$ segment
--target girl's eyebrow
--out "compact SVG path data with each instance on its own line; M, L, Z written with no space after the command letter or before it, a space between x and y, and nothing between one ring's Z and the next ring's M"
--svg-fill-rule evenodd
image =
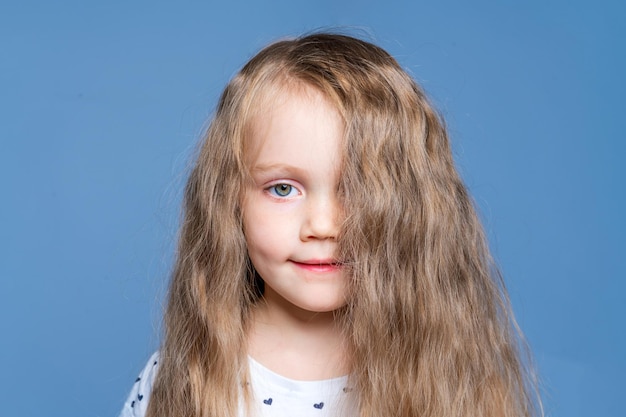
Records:
M254 174L264 174L268 172L276 173L281 174L288 174L305 175L306 173L304 169L287 164L281 163L271 163L269 164L258 164L254 165L251 171Z

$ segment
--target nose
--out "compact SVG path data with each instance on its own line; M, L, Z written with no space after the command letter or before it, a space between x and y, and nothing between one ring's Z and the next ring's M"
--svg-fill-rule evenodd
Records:
M320 197L309 200L300 232L300 238L302 241L317 240L333 240L337 237L338 231L338 218L340 211L337 199L333 196L320 196Z

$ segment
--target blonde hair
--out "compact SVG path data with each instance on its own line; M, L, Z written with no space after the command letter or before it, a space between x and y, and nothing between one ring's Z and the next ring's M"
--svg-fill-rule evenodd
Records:
M345 214L338 241L350 285L346 307L337 313L350 347L350 375L361 416L447 416L533 416L540 410L525 348L512 315L503 283L491 260L482 229L471 200L455 168L444 124L420 88L389 54L373 44L344 35L321 33L271 44L251 59L225 88L186 187L182 229L165 318L165 331L160 366L147 413L148 417L235 416L242 400L248 402L246 333L252 308L262 295L262 286L248 257L242 228L241 195L246 176L245 149L253 118L266 107L275 91L297 85L316 88L335 105L346 123L339 191Z

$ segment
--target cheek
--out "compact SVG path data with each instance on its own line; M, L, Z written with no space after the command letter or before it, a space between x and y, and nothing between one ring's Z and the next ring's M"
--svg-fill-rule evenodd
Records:
M244 216L244 231L249 254L252 260L257 260L261 257L266 258L270 258L281 257L287 250L288 242L294 238L289 238L291 227L287 226L290 222L288 217L267 209L267 205L262 202L257 202L249 205Z

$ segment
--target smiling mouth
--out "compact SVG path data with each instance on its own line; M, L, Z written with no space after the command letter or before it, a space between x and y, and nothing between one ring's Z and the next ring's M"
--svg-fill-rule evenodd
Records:
M313 272L333 272L338 270L342 267L341 263L334 260L310 260L306 261L291 261L293 264L302 269Z

